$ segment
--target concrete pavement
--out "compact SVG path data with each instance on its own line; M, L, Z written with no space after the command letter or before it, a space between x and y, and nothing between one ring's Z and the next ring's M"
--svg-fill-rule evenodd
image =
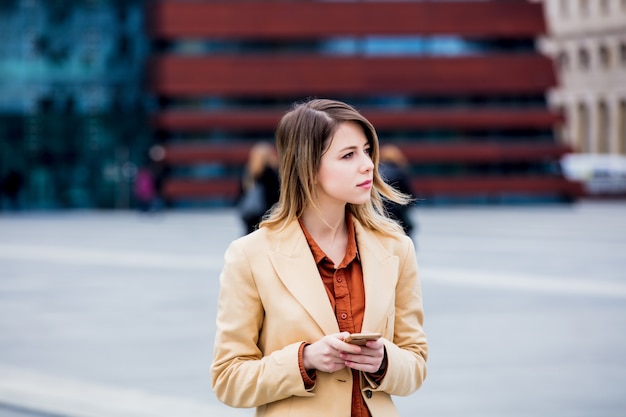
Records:
M58 415L71 417L162 416L252 416L252 410L234 410L219 403L210 390L210 366L219 271L224 250L243 230L232 210L141 214L133 212L82 212L3 214L0 218L0 417ZM626 331L626 203L581 203L573 205L419 208L413 213L420 228L415 236L422 276L426 315L426 330L430 341L429 375L423 388L414 395L395 399L403 416L570 416L617 417L626 414Z

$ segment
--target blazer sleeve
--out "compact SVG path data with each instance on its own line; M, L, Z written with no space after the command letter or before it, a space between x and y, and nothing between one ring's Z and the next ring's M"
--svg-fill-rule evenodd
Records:
M249 255L243 242L243 238L232 242L225 254L225 263L220 276L220 290L217 307L216 332L211 377L213 390L220 401L232 407L253 407L294 396L309 396L314 395L306 390L298 363L298 352L301 342L290 344L265 356L258 346L258 341L264 317L264 307L255 283Z
M368 382L375 391L384 391L391 395L406 396L420 388L426 376L426 363L428 352L428 344L423 328L424 315L420 279L414 246L409 237L402 239L407 243L405 252L400 257L400 264L398 281L396 291L393 340L384 340L388 361L386 375L379 384L374 384L371 378L367 378Z

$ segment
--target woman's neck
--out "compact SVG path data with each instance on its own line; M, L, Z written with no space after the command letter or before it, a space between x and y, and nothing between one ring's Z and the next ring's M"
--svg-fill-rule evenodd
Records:
M336 211L332 213L319 212L310 207L304 210L301 220L309 233L320 246L326 246L330 248L334 247L337 242L343 244L347 235L347 230L345 218L345 209L341 211Z

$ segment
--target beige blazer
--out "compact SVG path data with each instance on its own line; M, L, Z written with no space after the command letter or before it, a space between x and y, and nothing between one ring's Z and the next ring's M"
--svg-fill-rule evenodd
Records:
M211 375L213 388L220 401L232 407L256 407L256 416L306 416L350 417L352 373L346 368L330 374L318 370L316 384L312 390L306 390L298 367L298 349L302 342L314 342L326 335L339 332L337 321L306 240L298 222L294 221L281 231L263 228L232 242L225 254L225 262L220 278L221 287L218 301L217 326ZM426 375L427 341L422 327L423 319L422 299L414 246L410 238L405 235L392 237L367 230L355 220L356 238L363 271L366 302L362 330L382 332L388 360L388 369L382 382L378 385L361 373L360 384L364 398L373 417L392 417L398 414L390 395L408 396L420 387Z

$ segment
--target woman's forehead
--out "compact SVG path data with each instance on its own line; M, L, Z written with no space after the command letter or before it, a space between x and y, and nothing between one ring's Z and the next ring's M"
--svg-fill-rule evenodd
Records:
M347 122L343 122L338 125L329 139L327 146L335 148L339 146L344 146L349 143L357 146L361 146L368 143L369 140L362 126L356 122L349 121Z

